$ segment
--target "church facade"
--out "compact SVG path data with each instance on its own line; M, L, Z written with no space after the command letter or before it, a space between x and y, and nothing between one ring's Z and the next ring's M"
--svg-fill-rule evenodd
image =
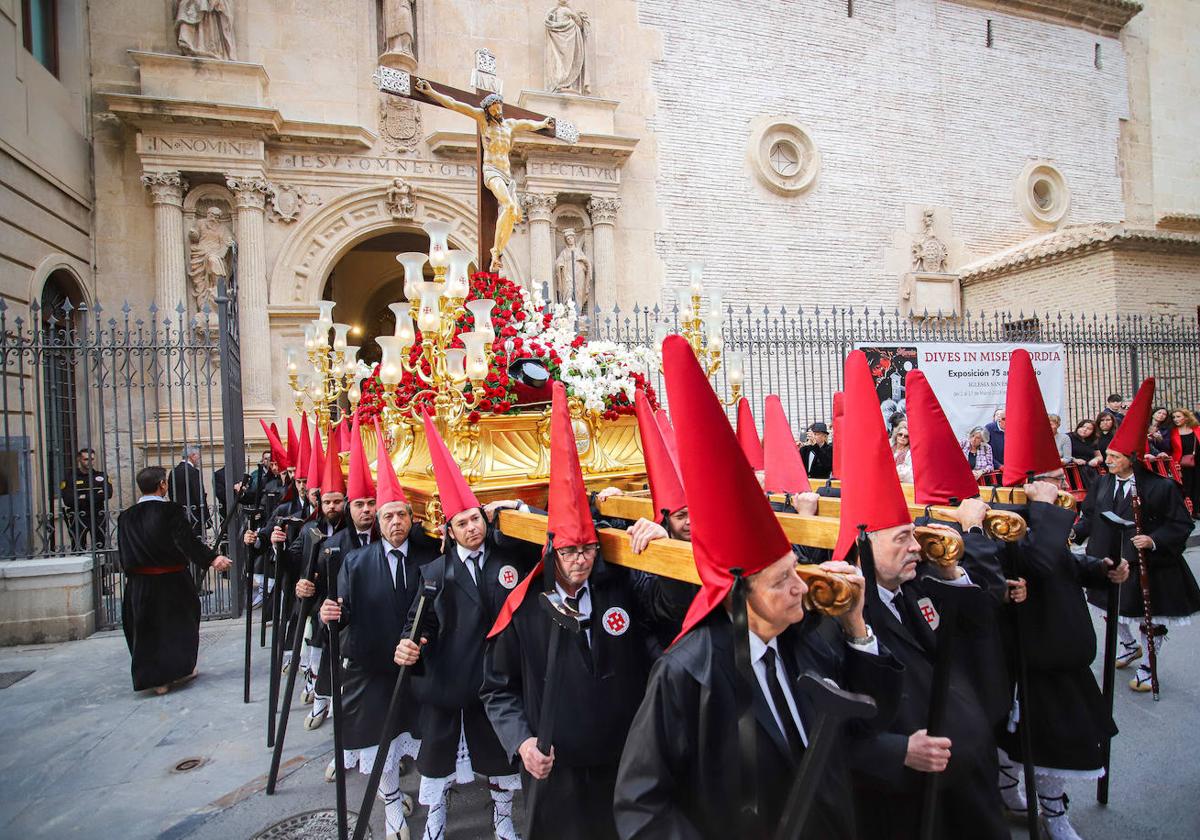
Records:
M60 68L56 78L15 46L23 109L44 117L5 137L6 187L24 196L43 184L42 207L64 206L57 221L32 212L19 225L4 268L4 294L12 301L36 300L51 271L68 267L85 297L200 312L216 295L215 278L237 261L247 419L274 416L291 404L282 355L326 297L363 345L392 328L385 305L403 298L398 252L425 250L422 222L449 221L453 246L477 251L475 130L458 114L380 93L371 77L381 63L460 88L469 88L476 49L492 52L506 102L571 121L581 133L576 145L524 134L514 149L514 177L525 215L503 256L509 278L605 309L670 301L694 259L707 263L706 284L742 305L894 305L914 317L1008 308L1188 313L1200 284L1200 175L1194 148L1200 65L1184 0L875 0L734 4L719 14L703 0L504 0L486 4L433 0L361 0L353 3L227 2L194 20L168 0L101 0L69 19L63 2L31 5L58 11ZM0 13L20 45L21 3Z

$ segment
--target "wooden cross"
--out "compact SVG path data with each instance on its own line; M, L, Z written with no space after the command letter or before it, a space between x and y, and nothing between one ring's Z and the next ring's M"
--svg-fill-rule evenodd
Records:
M490 252L495 238L499 205L495 197L484 183L484 148L482 135L477 132L477 154L476 167L478 247L476 265L480 271L491 270L492 262ZM475 52L476 66L472 75L473 93L426 79L421 80L443 95L475 107L480 107L485 97L499 92L495 58L487 49ZM418 90L416 80L421 78L399 69L380 66L373 78L380 92L439 107L448 107ZM555 119L553 127L538 129L536 133L573 144L578 141L578 132L574 125L567 121ZM540 122L549 118L545 115L505 103L503 107L505 118Z

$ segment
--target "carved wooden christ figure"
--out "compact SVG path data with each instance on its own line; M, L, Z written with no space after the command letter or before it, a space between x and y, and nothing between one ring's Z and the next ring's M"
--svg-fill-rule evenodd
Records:
M484 185L498 201L499 211L493 245L490 251L490 271L500 271L503 251L511 237L515 224L523 220L523 213L517 198L510 162L514 134L554 128L555 122L552 116L539 121L524 119L506 119L503 115L503 100L499 94L491 94L483 98L478 107L455 99L435 89L424 79L414 77L414 86L417 91L442 106L474 119L477 125L483 148L482 180Z
M228 60L235 59L232 0L174 0L174 12L173 16L177 43L183 55Z

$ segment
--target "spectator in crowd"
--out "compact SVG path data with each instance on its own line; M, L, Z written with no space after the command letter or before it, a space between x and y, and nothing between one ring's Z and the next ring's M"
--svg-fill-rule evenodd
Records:
M987 435L983 427L976 426L970 430L966 438L960 441L960 445L976 478L994 469L993 452L987 439Z
M1061 462L1065 465L1071 463L1073 459L1072 452L1072 446L1070 438L1064 433L1060 432L1061 420L1060 415L1054 414L1048 414L1048 417Z
M833 446L829 441L829 429L825 423L819 421L809 425L805 444L800 447L801 456L807 473L810 478L828 478L832 474L833 458Z
M1072 459L1075 464L1082 465L1098 466L1103 459L1098 449L1098 438L1096 421L1089 419L1083 419L1077 423L1074 431L1068 435L1071 443Z
M1098 416L1096 420L1097 438L1097 448L1101 453L1102 457L1109 444L1116 432L1119 422L1118 418L1109 410L1105 409Z
M1165 436L1169 436L1171 430L1174 426L1171 416L1171 412L1164 406L1159 406L1153 409L1151 417L1153 425Z
M1160 406L1153 409L1151 416L1151 421L1147 436L1149 454L1161 457L1169 457L1171 448L1171 431L1174 427L1170 413L1166 407Z
M986 439L992 450L994 469L999 469L1003 467L1004 459L1004 443L1006 419L1005 409L1001 407L994 412L993 421L985 425Z
M1197 428L1200 424L1193 412L1181 406L1174 409L1170 414L1174 425L1170 435L1170 452L1172 461L1179 467L1182 481L1182 489L1185 496L1191 500L1193 518L1200 518L1200 477L1197 473L1196 465L1197 447Z
M1127 406L1122 395L1117 392L1108 396L1106 400L1106 406L1102 413L1112 414L1118 427L1124 419Z
M907 422L903 420L896 424L891 433L891 446L894 462L901 482L908 483L913 482L912 463Z

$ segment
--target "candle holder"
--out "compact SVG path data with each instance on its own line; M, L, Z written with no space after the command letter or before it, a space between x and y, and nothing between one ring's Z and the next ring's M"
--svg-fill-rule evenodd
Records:
M703 262L693 262L689 264L689 285L677 291L679 318L679 335L683 336L695 354L706 376L711 379L720 369L724 359L730 395L727 399L718 397L724 406L733 405L741 398L745 379L744 353L724 351L723 337L724 315L722 308L722 297L719 291L710 293L708 307L703 306ZM659 351L659 361L661 369L661 343L670 332L667 323L660 321L656 327L655 341Z
M332 312L336 304L332 301L319 301L319 316L304 327L304 347L285 347L286 370L297 414L308 412L314 415L318 428L327 428L332 419L333 411L345 396L353 413L361 396L357 374L359 347L347 344L351 325L332 322Z

